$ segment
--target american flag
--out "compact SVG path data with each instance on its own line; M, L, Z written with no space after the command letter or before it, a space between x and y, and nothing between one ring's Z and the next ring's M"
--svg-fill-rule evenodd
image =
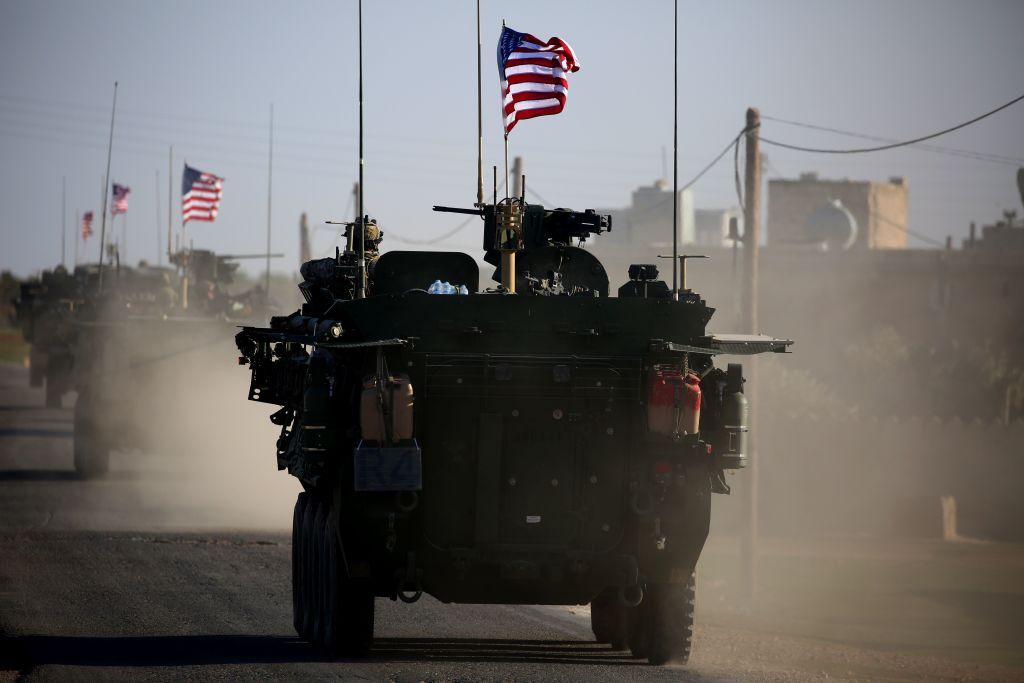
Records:
M128 210L128 197L131 191L129 187L114 183L112 189L113 201L111 207L111 215L125 214Z
M560 113L564 108L568 88L567 73L579 71L579 64L571 47L562 39L555 37L544 43L532 35L503 27L498 46L497 57L502 90L504 126L506 136L520 120Z
M194 220L213 222L217 215L222 192L222 184L223 178L191 168L186 164L184 169L182 187L182 205L183 223Z
M89 211L82 214L81 225L81 232L83 241L89 240L93 233L92 227L93 217L93 211Z

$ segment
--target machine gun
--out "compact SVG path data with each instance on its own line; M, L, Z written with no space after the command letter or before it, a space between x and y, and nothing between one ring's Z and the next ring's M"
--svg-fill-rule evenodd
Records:
M471 209L435 206L434 211L482 216L483 220L482 246L485 251L484 261L496 267L493 279L501 283L507 291L548 295L561 293L608 296L608 277L600 261L580 247L590 236L612 231L612 217L590 209L579 211L563 208L547 209L541 205L525 203L521 198L510 198L502 202Z

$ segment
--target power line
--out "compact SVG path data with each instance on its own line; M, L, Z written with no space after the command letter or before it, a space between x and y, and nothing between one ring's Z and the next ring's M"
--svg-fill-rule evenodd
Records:
M762 137L760 141L766 144L793 150L813 153L834 154L852 154L882 151L915 144L947 134L971 125L1005 109L1019 102L1024 99L1024 93L1010 101L994 109L974 118L938 132L908 140L874 147L845 149L811 148L767 139Z
M945 244L932 238L917 232L911 230L907 227L888 218L874 211L869 211L870 215L877 220L889 226L905 233L927 244L942 248Z
M991 153L957 149L935 145L918 144L914 146L921 150L926 151L988 162L1015 166L1024 163L1024 159ZM858 138L888 143L897 143L894 139L861 133L770 116L763 116L762 119L793 126L838 134Z

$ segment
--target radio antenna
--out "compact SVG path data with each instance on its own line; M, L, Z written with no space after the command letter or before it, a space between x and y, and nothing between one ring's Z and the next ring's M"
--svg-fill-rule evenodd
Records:
M366 218L364 200L364 152L363 129L363 51L362 28L362 0L359 0L358 5L359 95L359 148L358 189L358 210L359 218L355 227L359 229L358 240L358 267L356 287L356 298L361 299L365 297L365 224Z
M679 299L679 276L678 217L678 206L679 202L678 189L678 0L674 1L674 78L673 101L673 216L672 222L673 236L673 276L672 297L675 301Z
M478 119L478 176L477 199L477 207L482 206L484 202L483 159L482 110L482 78L481 55L480 0L477 0L476 6L477 32L477 53Z

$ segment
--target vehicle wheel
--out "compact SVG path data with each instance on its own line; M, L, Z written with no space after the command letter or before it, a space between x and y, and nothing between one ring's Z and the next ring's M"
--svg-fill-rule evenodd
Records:
M313 642L313 630L317 609L315 596L316 574L314 563L314 542L313 527L320 501L314 496L308 493L309 497L303 517L301 550L302 590L303 617L300 634L306 641Z
M77 399L74 412L73 458L74 468L81 478L94 478L106 474L109 470L110 449L93 415L94 408L88 394L82 391Z
M650 608L653 597L648 591L639 605L628 610L628 645L633 656L642 659L646 659L650 651L651 639L651 621Z
M335 657L339 652L340 634L341 623L344 617L340 610L341 605L338 596L339 578L344 571L340 559L342 554L339 545L336 522L333 515L328 514L323 538L324 546L324 603L323 626L323 644L328 653Z
M616 590L610 588L598 596L591 604L591 624L597 642L610 643L613 649L618 650L627 649L628 645L629 608L622 603Z
M695 576L691 574L687 583L659 585L651 587L651 599L648 611L650 616L650 632L648 658L651 664L662 665L670 662L684 664L688 661L691 652L694 617L695 593Z
M375 608L375 596L370 581L348 578L343 564L344 553L339 540L335 520L329 515L325 530L325 542L324 585L325 589L324 642L327 651L334 657L355 658L365 657L373 643Z
M72 369L72 358L62 354L55 354L50 357L46 372L45 391L47 408L61 408L64 394L69 390L68 382Z
M43 386L45 375L45 363L43 355L30 349L29 354L29 383L31 387L36 388Z
M312 630L310 636L313 643L322 647L325 643L324 633L326 605L326 587L328 580L325 564L326 559L325 555L326 521L330 508L329 502L321 500L317 507L316 514L313 521L312 531L314 588L312 594L313 613Z
M302 541L303 518L308 502L308 495L305 491L298 494L293 513L292 544L292 590L293 612L293 626L297 634L301 635L305 612L303 588Z
M59 382L51 373L46 379L45 386L45 408L60 408L62 405L62 400L63 392Z

